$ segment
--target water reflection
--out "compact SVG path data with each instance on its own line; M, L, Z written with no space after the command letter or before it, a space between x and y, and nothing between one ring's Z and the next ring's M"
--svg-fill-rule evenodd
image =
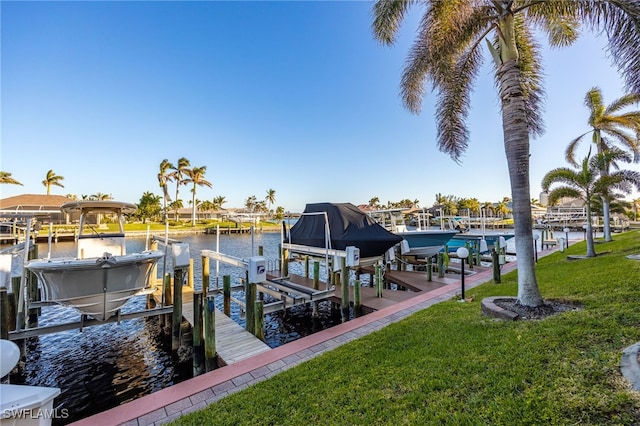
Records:
M61 388L61 395L54 400L56 408L69 410L70 418L57 420L54 424L65 424L105 410L175 384L193 376L190 354L180 360L170 352L170 339L164 338L156 317L124 321L119 325L115 323L41 336L27 340L26 362L20 373L11 377L11 383L57 387ZM265 342L273 348L341 323L340 311L332 311L330 302L320 302L317 318L312 318L310 306L291 307L285 311L265 315ZM280 233L262 233L254 235L220 235L219 250L242 259L258 254L258 247L262 245L264 256L272 266L277 263L280 240ZM191 256L194 260L194 288L202 289L202 266L200 249L216 249L216 235L190 235L174 237L189 244ZM39 326L79 320L79 314L75 309L56 305L43 307ZM211 261L209 288L222 287L222 275L230 275L234 286L244 277L243 269ZM74 242L62 242L52 246L52 256L74 256ZM123 313L145 309L145 296L136 296L124 306ZM129 239L127 246L128 253L145 249L145 239ZM244 327L244 320L237 305L232 302L232 318ZM304 274L304 265L294 262L290 268L294 273ZM47 254L47 244L40 244L40 254ZM22 263L21 259L14 259L14 273ZM222 311L222 296L216 298L216 306ZM233 296L244 300L243 291L236 291ZM169 260L167 270L173 269ZM161 260L159 274L163 273Z

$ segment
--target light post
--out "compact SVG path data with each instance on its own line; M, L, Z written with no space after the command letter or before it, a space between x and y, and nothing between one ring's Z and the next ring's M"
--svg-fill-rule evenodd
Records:
M569 245L568 234L570 230L568 227L565 227L563 230L565 234L565 238L566 244L565 248L567 248L567 250Z
M536 234L533 236L534 240L534 258L536 264L538 260L538 241L540 238L540 234Z
M458 258L461 259L461 300L459 301L465 302L465 278L464 267L465 261L469 255L469 250L465 247L459 247L456 252Z

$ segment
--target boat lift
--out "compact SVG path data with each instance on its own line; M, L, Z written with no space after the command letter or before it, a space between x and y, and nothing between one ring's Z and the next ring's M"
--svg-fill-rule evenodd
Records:
M253 256L247 259L240 258L212 250L201 250L202 256L234 266L242 268L248 272L248 282L256 285L256 290L275 298L277 301L265 304L263 312L264 314L276 312L294 306L327 299L334 296L334 289L316 290L307 286L293 282L290 277L268 278L265 258L261 256ZM246 309L246 304L236 298L232 299L243 308Z

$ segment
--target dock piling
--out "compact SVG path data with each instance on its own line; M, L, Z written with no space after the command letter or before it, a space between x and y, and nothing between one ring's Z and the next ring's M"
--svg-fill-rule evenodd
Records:
M203 291L194 291L193 296L193 311L194 315L193 336L193 376L201 375L204 371L204 350L203 315Z
M264 334L264 302L261 300L257 300L255 303L255 336L264 342L265 337Z
M349 271L346 265L346 258L342 257L341 260L341 285L342 289L341 306L342 322L346 322L349 318L349 309L350 305L349 296Z
M177 351L180 346L180 337L182 318L182 289L185 269L181 268L176 268L174 272L173 307L172 320L172 350Z
M231 280L229 275L223 275L223 311L226 316L231 316L231 310L230 306L231 300Z
M216 368L216 357L217 349L216 351L215 322L215 300L213 296L207 296L203 311L204 311L205 351L205 369L208 373Z

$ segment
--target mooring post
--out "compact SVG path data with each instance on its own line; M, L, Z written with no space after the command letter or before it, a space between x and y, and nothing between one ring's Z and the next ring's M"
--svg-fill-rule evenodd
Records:
M309 258L308 256L305 256L304 261L304 274L305 278L309 278L310 277Z
M285 277L289 275L289 264L288 266L289 260L289 251L288 249L284 249L283 252L283 276L285 276Z
M354 310L356 313L360 313L361 309L361 281L359 280L355 280L354 285Z
M163 307L169 305L173 300L171 282L171 273L166 273L163 278L163 296L162 305ZM169 328L171 324L171 319L172 313L167 313L164 317L164 321L162 325L165 327L165 331L168 336L169 333Z
M500 283L501 281L501 274L499 260L499 255L495 248L493 248L491 252L492 262L493 273L493 277L494 283Z
M313 286L314 290L318 290L319 288L320 267L320 263L316 260L313 265ZM318 302L314 301L313 303L312 301L312 316L317 318L319 314L318 309Z
M230 275L223 275L223 311L226 316L231 317L231 310L230 306L231 300L231 280Z
M210 261L209 257L205 256L202 256L202 289L205 293L205 295L208 293L210 285ZM191 271L192 273L192 268Z
M255 336L264 342L264 302L261 300L257 300L255 303Z
M445 274L444 273L444 254L440 252L439 252L437 256L437 260L438 276L439 278L443 278ZM446 245L444 249L447 249Z
M208 296L204 305L204 316L205 346L205 368L207 372L214 370L216 367L216 346L215 313L215 301L214 296Z
M27 277L27 307L34 301L39 301L38 285L38 281L37 277L33 272L29 271ZM38 320L39 308L28 308L28 322L29 326L37 326ZM38 245L34 243L33 249L28 251L28 256L29 260L36 259L38 258ZM35 242L35 236L34 239Z
M0 321L0 339L8 340L9 326L10 319L9 317L11 310L9 307L10 304L7 289L5 288L0 288L0 312L1 316Z
M256 317L255 307L256 305L256 283L251 283L247 280L245 288L246 288L245 296L246 310L246 330L251 333L255 335L256 333L255 325Z
M381 265L377 264L375 266L375 281L376 297L380 298L381 296L382 298L382 280Z
M21 282L21 276L11 277L12 292L9 298L12 303L12 307L13 311L12 315L13 331L19 328L22 329L24 328L24 321L21 325L17 323L17 316L19 299L19 295Z
M430 255L427 259L427 278L430 283L432 280L433 257L431 256Z
M193 311L194 315L193 336L193 376L201 375L204 371L204 364L203 356L204 352L203 327L204 327L203 320L203 291L194 291L193 296Z
M172 350L177 351L180 346L180 335L182 319L182 289L185 269L179 267L174 270L174 278L173 301L172 326Z
M342 289L341 302L341 306L342 322L348 321L349 317L349 310L350 306L349 293L349 274L348 269L346 265L346 258L342 256L341 261L341 283Z
M258 256L263 256L264 251L264 247L260 245L259 247L258 245Z
M194 262L193 258L190 258L188 267L187 284L188 286L193 289L194 287ZM204 273L203 275L203 281L204 279Z

